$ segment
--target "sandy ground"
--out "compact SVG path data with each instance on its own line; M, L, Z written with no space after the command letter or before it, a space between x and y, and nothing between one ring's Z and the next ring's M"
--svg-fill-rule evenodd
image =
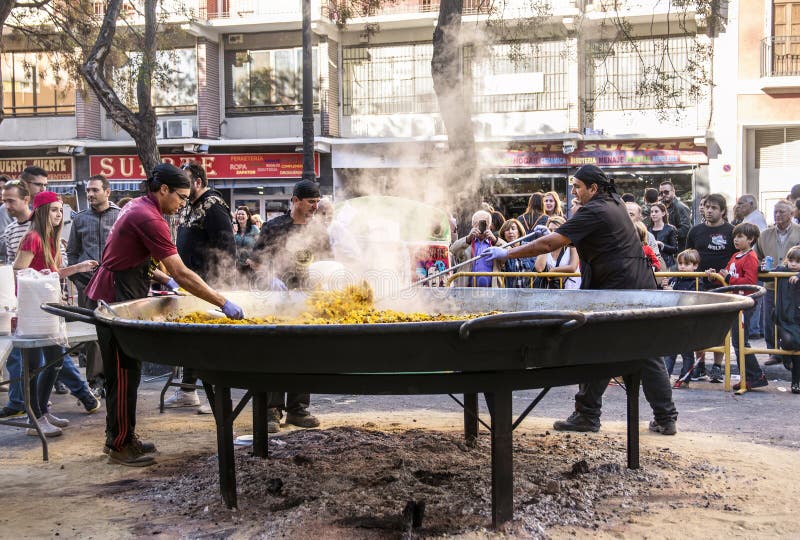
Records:
M144 499L136 496L136 485L169 486L195 470L214 471L216 450L212 419L186 408L158 415L155 386L142 392L138 432L159 447L158 465L141 470L109 465L101 452L104 414L87 416L66 396L54 396L56 412L74 421L62 437L50 441L50 462L41 462L41 450L35 439L14 428L0 426L0 481L2 497L0 524L6 538L127 538L147 535L156 538L184 538L272 537L254 518L244 523L245 512L227 512L218 497L211 497L207 508L189 512L187 504L177 505L180 511L172 512L168 502L160 501L158 495ZM800 496L799 454L795 449L756 444L717 434L681 432L673 438L648 433L643 421L641 441L644 469L658 467L652 457L663 453L677 465L656 471L659 485L650 486L647 495L632 502L610 498L597 503L597 511L612 510L620 519L612 519L595 529L591 524L550 527L544 532L547 537L642 538L716 538L726 536L745 538L800 538L795 508ZM348 426L397 434L420 429L456 435L461 428L461 415L443 412L432 414L430 410L403 410L395 412L322 414L323 427ZM583 447L610 446L619 453L619 463L624 463L624 425L620 422L604 422L601 434L579 435ZM318 529L310 522L305 534L293 533L289 537L379 538L383 533L361 534L360 530L325 527ZM542 437L550 428L553 419L529 418L515 433L515 443L530 437ZM456 536L460 538L512 537L537 536L513 525L499 534L486 530L489 522ZM249 406L236 423L236 435L250 433ZM531 454L517 453L515 468L521 459L534 459ZM686 474L695 472L692 463L703 463L702 474ZM572 458L562 464L569 470ZM517 505L517 516L526 509Z

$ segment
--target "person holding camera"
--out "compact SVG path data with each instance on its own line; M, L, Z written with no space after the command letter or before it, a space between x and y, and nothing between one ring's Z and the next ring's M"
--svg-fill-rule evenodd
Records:
M457 240L450 246L450 251L453 256L455 264L458 264L480 255L490 247L495 246L505 246L507 242L495 236L492 230L492 221L490 213L482 209L473 214L471 222L472 227L468 235ZM498 287L502 286L498 277L478 276L459 280L458 286L483 287ZM478 259L470 266L469 271L476 272L502 272L502 262L488 262L484 259Z

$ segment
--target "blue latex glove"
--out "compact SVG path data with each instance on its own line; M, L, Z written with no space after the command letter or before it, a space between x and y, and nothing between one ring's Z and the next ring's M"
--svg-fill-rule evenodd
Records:
M501 262L505 261L508 257L508 250L501 247L494 246L488 248L483 252L481 256L491 262L497 261Z
M230 301L231 300L226 300L225 304L221 308L223 312L228 318L235 319L240 319L244 318L244 313L242 309L238 306Z
M179 290L180 286L174 278L170 278L168 282L165 285L166 288L173 291L174 292Z
M272 281L270 286L270 290L277 291L287 291L288 289L284 282L281 280L275 277Z

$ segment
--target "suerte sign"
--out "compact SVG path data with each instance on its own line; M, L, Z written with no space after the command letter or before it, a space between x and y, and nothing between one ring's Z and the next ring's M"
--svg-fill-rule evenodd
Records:
M235 179L239 178L256 179L299 179L302 175L302 154L290 153L252 153L243 154L161 155L162 161L179 167L185 163L194 161L204 168L209 179ZM138 157L131 155L114 155L110 156L90 156L90 175L102 174L110 180L142 180L146 178L145 172ZM315 174L319 177L319 154L315 154Z

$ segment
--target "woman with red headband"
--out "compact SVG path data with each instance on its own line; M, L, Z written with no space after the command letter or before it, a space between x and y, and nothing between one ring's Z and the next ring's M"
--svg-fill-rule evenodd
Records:
M54 192L44 191L37 194L34 199L30 230L23 238L20 243L16 259L13 264L14 271L30 268L37 271L48 270L59 273L59 278L63 278L79 272L90 272L98 265L97 261L89 260L67 267L61 268L62 256L60 245L61 230L63 222L63 203ZM43 347L39 358L43 357L46 365L58 359L58 361L44 369L38 376L31 394L31 407L44 434L49 437L61 435L61 428L67 426L69 421L52 415L48 410L48 404L51 392L61 366L64 352L60 346ZM36 435L36 431L30 428L27 434Z

